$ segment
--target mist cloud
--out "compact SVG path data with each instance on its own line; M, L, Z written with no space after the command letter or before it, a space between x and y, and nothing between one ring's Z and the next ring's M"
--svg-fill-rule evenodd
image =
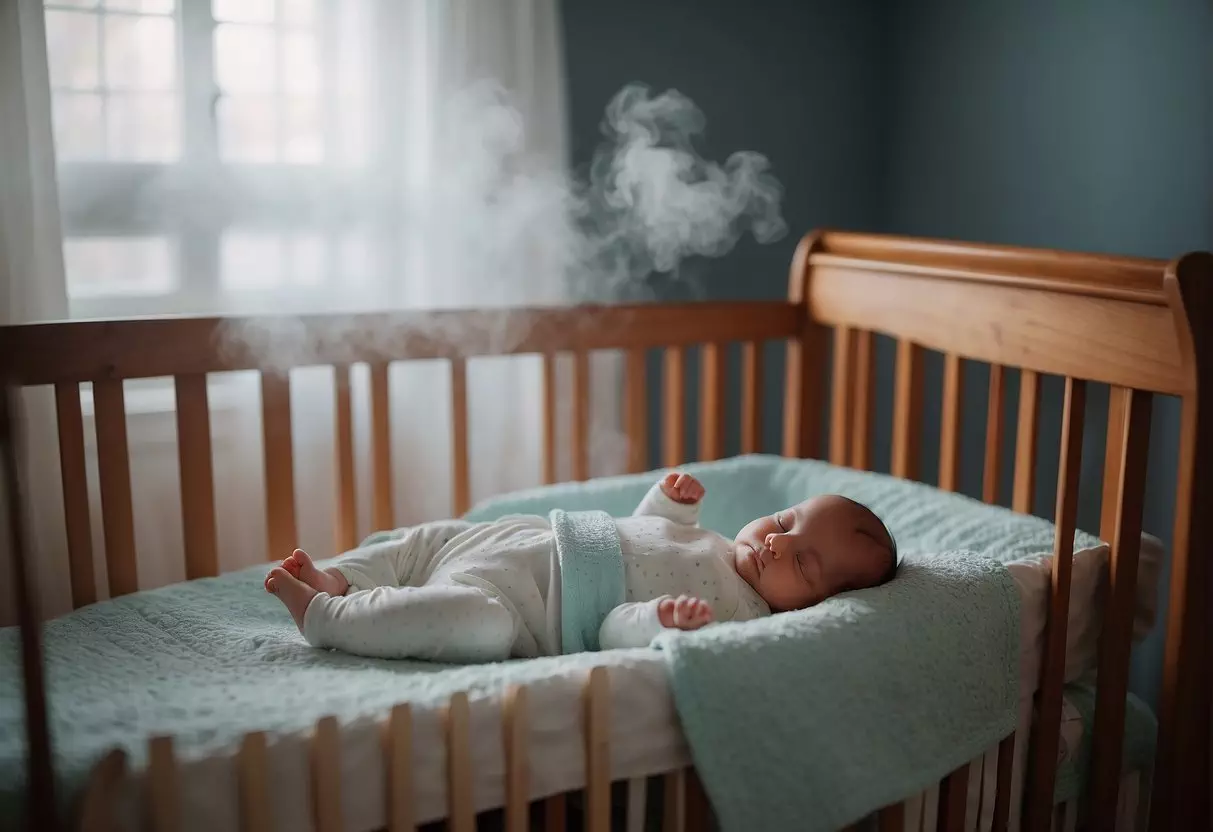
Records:
M424 307L491 307L560 303L605 302L646 297L649 277L656 273L678 275L687 258L717 258L728 254L747 232L760 244L778 240L788 232L780 210L782 190L765 156L752 150L735 151L722 162L704 158L694 146L706 127L705 114L687 97L674 89L655 95L645 85L628 85L608 103L602 125L603 139L584 175L573 174L548 155L531 151L524 118L500 85L486 81L465 89L445 103L437 117L426 164L401 193L402 239L410 255L384 272L384 278L401 282L399 289L387 284L381 296L398 309L412 304L405 285L425 284ZM332 321L323 334L284 317L234 325L224 334L228 345L251 353L265 370L307 363L312 352L331 356L335 344L349 344L352 353L375 344L385 353L409 335L395 327L383 332L368 331L364 319L347 317ZM493 335L494 347L505 349L526 331L521 317ZM458 343L460 336L444 322L442 331L420 333ZM415 318L410 327L428 326Z

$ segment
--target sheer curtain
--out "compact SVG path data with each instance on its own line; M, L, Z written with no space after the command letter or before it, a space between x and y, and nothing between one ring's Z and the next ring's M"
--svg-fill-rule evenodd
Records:
M566 163L565 112L556 0L18 0L0 5L0 196L7 323L61 317L354 311L387 308L559 302L563 296L562 264L535 239L510 243L511 268L497 278L422 219L440 210L451 181L468 183L468 164L451 151L463 141L492 140L505 118L511 138L492 164L562 170ZM126 383L140 582L152 586L183 578L172 387L165 379ZM228 569L267 560L264 524L258 389L255 374L222 374L210 378L221 567ZM483 359L469 363L473 498L540 480L538 366L527 359ZM394 366L392 392L396 522L402 524L449 513L449 389L443 366ZM298 539L322 556L334 551L334 487L332 370L312 367L292 374ZM53 615L69 608L52 408L40 392L25 396L29 417L28 470L45 611ZM354 368L360 533L370 531L366 373ZM89 471L98 582L105 598L105 575L96 470ZM95 444L84 385L86 446ZM439 228L459 229L459 217L443 216ZM5 603L0 618L11 622L11 605Z

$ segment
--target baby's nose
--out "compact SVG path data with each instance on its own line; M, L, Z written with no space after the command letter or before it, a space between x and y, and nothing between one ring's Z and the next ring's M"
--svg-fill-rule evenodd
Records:
M781 555L784 547L786 536L780 534L772 533L767 535L765 542L767 549L776 555Z

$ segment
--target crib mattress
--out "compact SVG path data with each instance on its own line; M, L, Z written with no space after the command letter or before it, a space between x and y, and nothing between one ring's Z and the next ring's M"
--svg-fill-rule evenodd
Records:
M533 797L575 789L585 776L581 735L581 689L590 666L606 665L611 679L611 753L614 779L640 778L690 763L689 753L680 730L663 660L655 650L623 650L475 666L372 660L312 648L303 643L278 601L262 591L264 566L227 575L144 592L85 608L46 625L46 648L54 746L65 799L78 790L94 761L115 745L126 749L136 772L143 767L147 736L172 734L180 764L185 827L199 830L236 827L236 755L243 733L259 729L269 733L269 763L275 814L285 828L305 828L310 805L307 739L316 719L332 713L341 723L343 809L348 830L372 829L384 824L383 761L379 724L392 705L407 700L413 705L415 806L419 821L441 818L446 812L445 748L440 711L453 692L467 690L470 699L474 800L478 808L494 807L502 802L501 699L511 683L528 686ZM12 817L13 803L20 799L23 744L16 630L0 633L0 744L0 815ZM126 801L133 829L140 804L135 780ZM1063 751L1083 737L1063 733ZM1152 724L1142 724L1139 730L1152 737Z

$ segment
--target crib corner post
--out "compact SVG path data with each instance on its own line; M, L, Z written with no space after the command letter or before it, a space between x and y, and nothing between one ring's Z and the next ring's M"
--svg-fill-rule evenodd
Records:
M1210 680L1213 585L1213 515L1206 507L1213 504L1213 482L1208 473L1213 467L1213 254L1196 252L1170 263L1163 280L1166 297L1173 315L1188 378L1188 390L1183 394L1168 619L1159 713L1159 732L1151 828L1209 828L1213 815L1210 785L1213 774L1213 693Z

